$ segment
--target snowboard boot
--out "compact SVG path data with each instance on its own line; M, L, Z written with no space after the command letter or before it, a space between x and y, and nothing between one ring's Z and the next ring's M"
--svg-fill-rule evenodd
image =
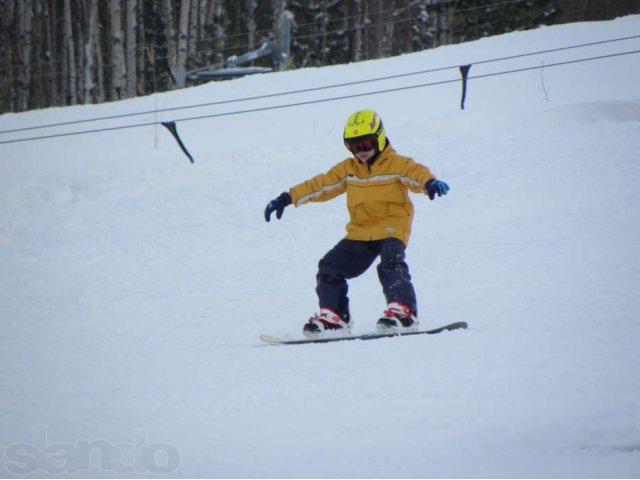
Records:
M345 320L339 315L331 310L326 308L321 308L319 314L314 314L303 327L303 333L306 337L313 338L321 336L345 336L350 334L350 328L351 328L348 316Z
M387 305L387 310L385 310L383 315L378 321L376 326L379 331L410 331L417 330L419 323L413 311L407 306L399 302L392 302Z

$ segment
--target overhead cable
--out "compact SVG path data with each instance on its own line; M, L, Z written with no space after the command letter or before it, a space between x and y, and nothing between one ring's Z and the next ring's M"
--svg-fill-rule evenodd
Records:
M395 92L459 82L457 78L447 80L431 82L386 89L346 95L328 98L309 100L278 105L260 107L248 109L175 119L174 122L182 122L213 118L282 109L321 103ZM469 80L473 80L529 71L538 69L554 67L628 55L640 53L640 50L630 51L552 63L483 74L469 77ZM0 144L6 144L87 134L150 126L156 125L160 122L146 122L137 124L123 125L87 130L69 132L47 135L0 141Z
M342 83L260 95L233 99L216 101L190 105L112 115L107 116L83 119L2 130L0 134L14 133L45 128L65 126L137 116L148 115L174 111L223 105L248 101L253 101L290 95L300 94L364 84L439 72L459 67L456 65L415 71ZM530 52L472 62L475 65L485 64L568 50L640 38L640 35L635 35L598 41Z

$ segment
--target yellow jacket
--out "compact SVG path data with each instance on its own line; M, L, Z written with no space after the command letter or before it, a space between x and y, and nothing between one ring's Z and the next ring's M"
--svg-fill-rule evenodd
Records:
M408 190L417 193L425 192L424 184L435 177L427 167L416 162L412 158L399 155L389 143L371 165L364 164L354 157L346 159L332 167L328 172L316 176L293 187L289 191L293 204L297 207L308 202L318 202L330 200L346 191L350 220L346 227L347 233L346 238L356 240L377 240L392 237L398 238L406 245L409 239L414 211L413 205L409 197Z

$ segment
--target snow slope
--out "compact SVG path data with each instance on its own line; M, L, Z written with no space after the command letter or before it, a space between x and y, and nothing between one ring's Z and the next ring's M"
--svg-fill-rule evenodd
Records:
M178 122L179 132L197 160L190 165L166 130L152 126L0 145L0 475L17 476L344 477L635 477L640 476L640 254L640 55L635 54L470 80L466 109L459 110L460 82L288 108ZM265 223L261 215L267 201L294 184L326 169L347 155L341 143L341 125L351 111L368 106L379 110L396 149L426 164L453 187L448 197L434 201L415 195L416 215L408 255L425 327L465 319L472 328L436 336L291 347L262 346L259 333L298 336L303 322L317 309L314 289L317 260L344 235L345 199L287 209L281 222ZM640 49L640 38L483 64L484 60L640 34L640 15L612 21L549 27L378 61L257 76L112 104L54 109L0 116L0 130L270 94L472 62L471 77ZM444 71L334 89L99 122L0 135L0 140L143 122L153 122L272 106L459 78L457 67ZM357 332L371 331L384 303L374 270L351 282L352 314Z

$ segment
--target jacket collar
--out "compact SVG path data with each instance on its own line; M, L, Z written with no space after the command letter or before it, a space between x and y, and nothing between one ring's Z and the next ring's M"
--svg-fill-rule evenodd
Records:
M383 151L374 156L368 160L367 164L368 170L376 163L382 162L391 155L396 153L390 143L388 139L387 140L386 145Z

